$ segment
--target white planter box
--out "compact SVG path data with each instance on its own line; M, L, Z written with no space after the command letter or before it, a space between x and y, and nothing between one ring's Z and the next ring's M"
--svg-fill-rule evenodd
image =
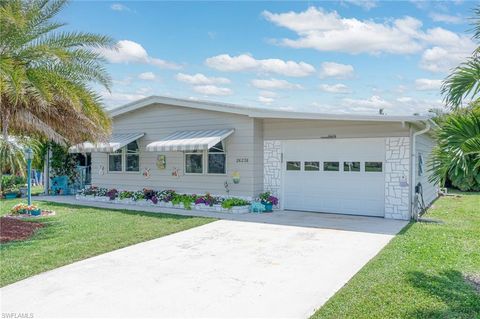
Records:
M104 202L108 202L128 205L147 206L156 206L161 207L181 209L185 209L183 203L178 204L174 205L170 202L159 201L156 205L150 200L141 200L135 201L131 198L110 200L110 198L105 196L81 195L78 194L74 197L78 200L91 201ZM240 206L235 206L229 209L223 208L220 204L216 204L212 206L207 205L203 204L192 204L191 208L196 210L205 211L226 213L241 214L250 213L250 205Z

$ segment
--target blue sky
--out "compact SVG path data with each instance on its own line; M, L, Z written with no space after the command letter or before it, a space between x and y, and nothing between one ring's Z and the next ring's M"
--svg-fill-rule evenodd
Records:
M162 95L183 98L218 101L260 107L304 111L336 113L378 113L378 108L384 108L387 114L400 114L425 113L429 108L442 106L439 85L449 70L471 53L475 45L466 31L470 28L468 18L475 3L466 1L448 2L388 2L351 0L336 2L142 2L138 1L120 2L72 2L60 16L60 20L68 23L67 29L95 32L112 36L118 43L118 51L103 50L113 81L111 93L101 90L106 106L113 107L151 95Z

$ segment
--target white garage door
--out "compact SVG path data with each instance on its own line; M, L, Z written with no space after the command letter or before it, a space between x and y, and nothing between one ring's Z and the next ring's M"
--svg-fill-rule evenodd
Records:
M384 216L384 196L385 188L384 173L385 143L383 138L360 138L356 139L332 139L284 141L283 179L284 185L284 209L347 214L377 216Z

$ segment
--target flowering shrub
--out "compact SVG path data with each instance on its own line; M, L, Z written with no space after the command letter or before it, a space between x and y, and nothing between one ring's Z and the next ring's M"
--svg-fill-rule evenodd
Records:
M79 194L85 196L89 195L98 196L107 196L108 190L108 189L94 186L90 186L83 189L78 192Z
M218 198L214 197L209 193L207 193L203 196L197 197L195 201L195 204L203 204L207 206L212 206L215 204L221 203L220 202L220 200Z
M145 189L143 189L144 197L146 200L151 200L156 194L156 192L154 190L150 189L143 188Z
M271 194L270 192L260 193L259 197L263 204L264 203L269 204L278 205L278 198L272 195Z
M156 195L159 201L167 202L171 202L172 200L176 194L177 193L173 190L163 190L165 191L157 192L157 195Z
M107 193L106 195L108 196L110 200L114 200L118 195L118 191L115 189L110 189Z
M140 200L145 199L145 196L143 191L136 191L135 193L134 191L132 197L134 201L136 201Z
M116 189L111 189L109 190L92 186L84 189L78 193L81 195L108 196L112 200L118 198L122 200L131 198L135 201L146 200L150 200L153 204L157 204L160 202L171 203L174 205L178 205L183 204L184 209L191 209L192 204L210 206L221 204L222 208L230 208L236 206L242 206L249 205L250 202L241 198L231 197L225 198L217 196L213 196L209 193L200 196L193 194L181 194L177 193L173 190L154 191L154 190L145 188L139 191L119 191ZM269 201L275 205L278 205L278 199L269 193L260 194L262 201Z
M30 214L34 211L38 211L39 209L39 207L35 205L29 205L22 203L20 203L13 206L10 212L12 215L25 214Z
M119 198L123 200L124 199L132 198L133 196L133 192L129 191L121 191L119 195Z

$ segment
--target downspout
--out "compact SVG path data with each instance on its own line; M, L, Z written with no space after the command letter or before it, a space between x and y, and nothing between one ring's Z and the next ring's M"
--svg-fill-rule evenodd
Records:
M412 144L411 165L411 199L411 218L415 218L414 206L415 204L415 196L416 178L417 174L416 173L416 137L423 134L427 132L431 129L430 121L425 122L426 126L424 129L413 133L412 138Z

